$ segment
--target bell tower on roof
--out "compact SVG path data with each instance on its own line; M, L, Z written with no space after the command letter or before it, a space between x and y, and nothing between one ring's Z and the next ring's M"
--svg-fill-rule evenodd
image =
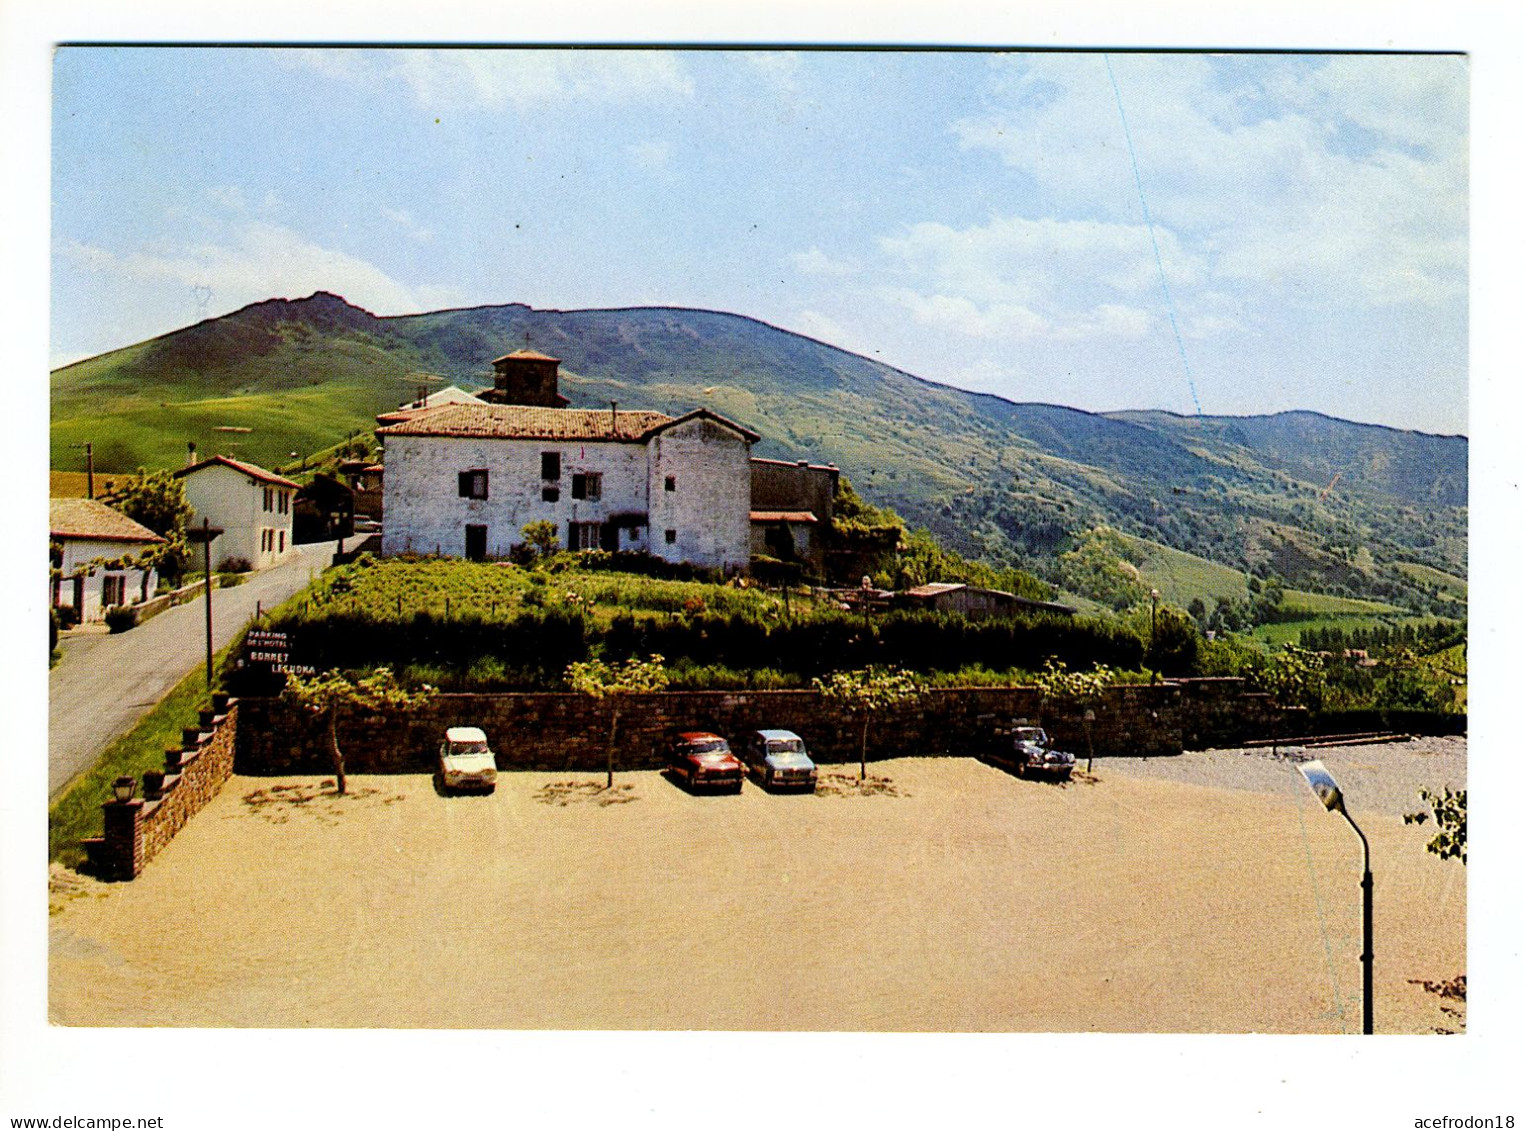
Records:
M489 403L558 408L568 405L568 399L559 393L559 380L558 369L561 360L524 347L494 360L494 387L477 395L480 399Z

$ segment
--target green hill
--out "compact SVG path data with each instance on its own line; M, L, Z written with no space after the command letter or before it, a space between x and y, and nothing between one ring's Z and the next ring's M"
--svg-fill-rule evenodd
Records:
M667 308L559 311L508 305L382 319L322 292L301 301L272 300L58 370L52 374L52 460L59 470L80 470L79 442L91 440L99 469L180 465L188 442L271 466L372 427L374 414L415 397L419 387L487 385L491 359L526 343L563 359L563 390L575 405L678 411L704 404L759 431L757 455L834 461L868 500L894 508L963 554L1048 575L1074 533L1100 523L1239 572L1277 573L1289 583L1367 597L1430 599L1430 586L1395 567L1401 561L1456 575L1466 571L1466 440L1360 425L1302 412L1255 418L1174 417L1163 413L1095 414L1055 405L1022 404L939 385L826 344L734 314Z

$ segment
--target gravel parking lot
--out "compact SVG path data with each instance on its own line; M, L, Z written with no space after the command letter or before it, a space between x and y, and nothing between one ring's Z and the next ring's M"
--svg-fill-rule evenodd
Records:
M427 776L352 777L352 795L336 799L314 778L235 778L132 885L100 885L60 876L51 920L50 1017L63 1025L294 1026L902 1031L1359 1032L1359 847L1345 823L1323 812L1287 761L1214 751L1180 758L1097 762L1095 778L1062 785L1025 781L969 759L901 759L871 766L871 789L856 787L856 767L827 767L819 795L691 796L655 773L622 774L609 792L599 778L510 773L491 796L440 797ZM1446 739L1437 749L1370 747L1326 754L1373 843L1379 928L1376 966L1378 1031L1460 1031L1464 1005L1423 988L1465 972L1465 868L1425 853L1426 830L1401 823L1419 785L1463 784L1465 744Z
M1324 762L1339 783L1351 813L1373 812L1399 816L1423 808L1418 793L1420 787L1466 789L1467 740L1463 737L1421 737L1405 742L1310 749L1294 746L1279 747L1275 755L1265 747L1195 752L1164 758L1110 758L1097 761L1098 772L1218 788L1278 794L1308 789L1296 767L1299 762L1316 758Z

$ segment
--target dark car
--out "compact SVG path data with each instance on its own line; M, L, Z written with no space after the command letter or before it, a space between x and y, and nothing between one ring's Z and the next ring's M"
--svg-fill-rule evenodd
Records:
M717 735L706 732L688 732L679 735L670 750L668 758L668 768L674 777L681 780L693 791L707 789L740 793L743 785L744 768L740 760L732 753L726 740Z
M771 729L751 732L743 742L741 757L763 786L768 789L797 789L807 792L814 791L817 780L817 768L809 756L804 741L792 731Z
M1046 733L1041 727L1020 724L1012 728L1009 750L998 750L991 760L1009 767L1020 777L1035 776L1051 777L1057 780L1066 780L1072 775L1076 760L1073 754L1053 749Z

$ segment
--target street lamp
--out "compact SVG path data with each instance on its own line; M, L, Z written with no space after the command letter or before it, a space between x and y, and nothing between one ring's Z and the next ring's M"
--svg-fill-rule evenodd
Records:
M1299 769L1327 811L1337 811L1344 817L1361 840L1363 851L1363 874L1361 884L1363 892L1363 951L1361 958L1363 969L1363 1035L1373 1034L1373 949L1372 920L1373 884L1370 862L1369 842L1346 810L1341 790L1322 762L1315 760L1300 764Z
M115 801L120 804L125 804L131 800L136 790L137 781L135 777L128 775L118 776L114 781L112 788Z

